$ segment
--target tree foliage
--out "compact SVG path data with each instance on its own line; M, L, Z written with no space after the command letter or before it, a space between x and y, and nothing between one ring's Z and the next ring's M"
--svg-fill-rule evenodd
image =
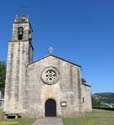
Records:
M5 86L5 82L6 70L6 65L4 61L0 61L0 90L3 90Z
M93 95L92 97L92 107L100 107L101 105L101 103L99 99L96 99Z

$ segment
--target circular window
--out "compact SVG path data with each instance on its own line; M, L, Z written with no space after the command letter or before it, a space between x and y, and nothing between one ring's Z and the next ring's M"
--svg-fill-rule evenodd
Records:
M42 73L42 76L41 77L44 82L48 84L53 84L57 82L58 80L58 79L59 74L55 67L48 67L44 69Z

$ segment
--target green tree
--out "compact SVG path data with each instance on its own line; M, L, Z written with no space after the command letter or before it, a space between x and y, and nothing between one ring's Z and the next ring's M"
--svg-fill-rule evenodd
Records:
M6 65L4 61L0 61L0 89L2 92L3 95L4 93L5 83L6 69Z
M101 105L101 103L99 99L96 99L92 94L92 107L100 107Z

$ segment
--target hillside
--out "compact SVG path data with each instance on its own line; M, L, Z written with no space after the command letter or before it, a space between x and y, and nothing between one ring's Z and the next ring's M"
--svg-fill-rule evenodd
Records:
M95 93L94 96L101 101L105 103L107 103L114 104L114 93L104 92L106 93Z
M95 107L109 108L114 108L114 93L104 92L106 93L96 93L92 95L92 106Z

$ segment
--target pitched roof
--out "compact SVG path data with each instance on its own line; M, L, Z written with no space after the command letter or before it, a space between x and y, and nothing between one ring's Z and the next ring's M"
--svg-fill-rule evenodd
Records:
M80 67L81 69L81 66L72 62L69 61L57 56L51 54L49 55L44 57L38 60L31 63L32 64L44 59L51 56L64 61L76 66Z
M80 80L82 81L82 85L84 85L90 87L91 87L91 86L87 84L86 80L83 78Z

